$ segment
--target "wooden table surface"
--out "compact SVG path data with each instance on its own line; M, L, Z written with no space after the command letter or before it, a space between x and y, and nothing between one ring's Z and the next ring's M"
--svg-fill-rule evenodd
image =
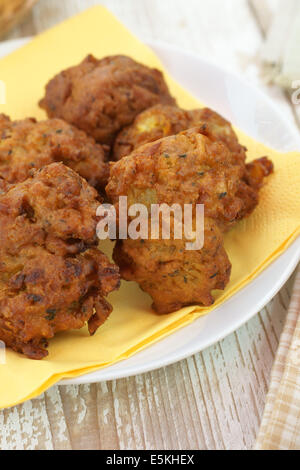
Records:
M219 343L188 359L162 369L134 377L91 385L54 387L38 398L8 410L0 411L0 449L246 449L251 449L255 441L263 411L271 369L291 294L292 278L270 304L245 325ZM286 95L278 87L266 87L260 78L258 54L273 15L282 0L171 0L108 0L99 2L91 0L40 0L26 21L9 35L7 39L33 35L90 6L100 3L105 5L142 40L160 40L196 52L240 73L267 92L289 120L297 126L297 114Z

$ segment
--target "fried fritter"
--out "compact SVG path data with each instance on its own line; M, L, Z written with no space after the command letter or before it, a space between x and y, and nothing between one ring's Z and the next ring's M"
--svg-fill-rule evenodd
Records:
M127 158L121 160L112 166L110 179L107 187L108 195L111 196L111 185L115 185L121 195L125 184L126 186L126 193L129 197L129 204L136 201L136 186L144 185L144 179L148 179L155 187L156 198L161 203L171 204L176 203L204 203L206 216L214 219L222 230L230 228L234 223L247 215L253 209L257 202L257 190L248 186L248 181L244 180L246 169L245 164L241 165L228 148L220 141L214 141L209 137L212 133L211 125L208 123L197 128L190 129L174 136L167 137L138 148ZM116 168L120 170L120 175L116 178Z
M214 140L223 142L235 156L236 160L243 163L245 159L245 148L240 145L230 123L217 113L208 108L198 109L188 111L172 106L158 104L146 110L138 115L132 125L128 126L121 131L115 140L113 156L115 160L119 160L123 157L130 154L133 150L144 144L156 141L164 137L171 136L188 129L209 123L209 137Z
M59 117L81 129L101 143L110 146L118 132L125 126L129 125L140 112L158 103L175 105L175 100L170 95L168 88L160 71L143 65L126 56L111 56L99 60L89 54L83 62L60 73L51 80L46 87L45 97L40 102L40 106L45 109L49 117Z
M235 221L244 207L243 200L237 196L243 171L242 167L233 161L231 151L222 143L213 141L203 134L203 130L200 126L140 147L131 154L112 165L110 178L106 191L118 211L119 196L128 196L128 207L135 203L144 204L149 210L152 204L179 204L183 208L185 204L190 204L195 208L197 204L205 204L205 216L204 245L202 249L197 251L188 251L183 248L187 239L179 240L152 240L119 240L114 253L114 259L120 265L121 275L124 279L137 281L143 289L153 297L155 309L161 313L167 313L186 305L197 303L209 305L213 302L212 289L224 289L229 280L231 266L223 246L222 230Z
M133 152L134 150L142 145L155 141L168 136L177 134L191 127L195 127L191 123L190 115L188 111L183 110L175 106L163 105L159 104L144 111L137 116L132 124L121 130L115 141L113 151L113 159L117 161Z
M238 208L235 218L228 221L223 228L229 228L233 223L250 214L258 204L259 192L264 180L274 169L271 161L264 157L246 165L246 148L239 144L238 139L230 123L217 113L208 108L185 111L173 106L157 105L145 111L136 117L134 123L121 131L117 137L114 146L114 159L119 160L144 144L149 143L168 136L174 135L184 130L197 126L201 127L201 133L207 136L213 142L222 142L230 152L232 165L241 167L239 171L240 179L239 187L234 186L234 192L240 201L230 199L228 194L223 191L224 205L233 206L233 211ZM243 201L242 206L239 204Z
M104 151L101 146L83 132L60 119L54 119L38 122L34 119L27 119L19 121L11 121L9 117L2 114L0 118L0 177L10 183L16 183L24 181L29 176L31 171L55 162L62 162L84 177L88 182L99 190L103 189L107 182L109 171L108 165L105 161Z
M193 251L186 250L186 239L180 240L166 240L162 239L156 240L147 239L143 240L118 240L114 250L114 261L119 265L122 278L126 280L138 282L141 288L153 298L153 307L158 313L162 314L174 312L182 307L194 304L211 305L214 301L211 291L215 289L224 289L229 281L231 269L231 265L223 245L223 236L216 223L211 219L205 217L204 234L204 245L201 250Z
M105 297L119 286L119 270L97 248L96 226L97 222L96 211L100 203L96 190L72 170L60 163L55 163L38 170L30 179L11 186L0 198L0 338L9 347L33 359L41 359L47 355L47 339L53 337L57 332L72 329L80 329L87 321L90 334L94 334L98 327L106 320L112 309Z

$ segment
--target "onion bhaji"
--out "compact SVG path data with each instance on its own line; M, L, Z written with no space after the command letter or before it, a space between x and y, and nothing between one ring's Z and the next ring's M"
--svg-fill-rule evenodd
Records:
M114 160L118 160L125 156L129 155L133 150L144 144L152 142L160 139L206 123L210 123L210 138L223 142L235 155L235 159L244 161L245 155L245 148L240 145L230 123L217 113L209 108L198 109L187 111L174 106L164 105L159 104L150 108L139 114L131 125L126 127L120 131L115 141L113 154Z
M106 320L112 308L105 298L110 292L118 288L120 283L118 267L110 263L106 256L97 249L96 225L97 223L96 210L100 203L97 191L72 170L61 163L54 163L37 171L25 181L6 188L6 192L0 196L0 338L9 347L33 359L41 359L47 355L47 339L53 337L57 332L82 328L87 321L90 335L94 334L99 326Z
M240 144L236 135L230 123L216 112L208 108L186 111L173 106L163 105L156 105L138 115L132 125L125 128L120 132L115 141L113 154L115 160L119 160L143 145L197 126L201 126L201 133L209 137L211 141L223 143L231 153L232 165L239 166L240 184L234 189L239 200L232 201L228 193L222 192L222 198L227 196L222 202L236 212L235 218L227 221L227 227L231 226L233 222L245 217L253 211L258 202L258 194L264 180L273 170L273 164L265 156L246 165L246 148Z
M140 202L149 208L153 204L179 204L183 208L185 204L192 204L193 208L198 204L204 204L205 209L204 224L204 246L201 250L189 251L184 248L187 239L177 240L173 237L169 240L160 239L118 240L114 252L114 259L120 267L121 276L126 280L138 282L143 290L152 296L154 309L160 313L168 313L185 306L198 303L206 306L213 303L212 290L217 289L224 289L230 278L231 265L223 245L223 232L253 209L253 197L256 203L257 190L261 185L262 180L272 169L271 162L263 158L250 165L247 172L240 156L241 151L238 142L226 143L226 137L216 138L217 131L209 121L198 127L140 146L128 156L111 165L110 179L106 190L118 213L119 196L127 196L129 205ZM234 138L225 132L229 139Z
M55 162L62 162L84 177L90 184L100 190L105 188L109 174L108 163L105 162L104 149L82 131L59 119L51 119L39 122L32 118L19 121L11 121L9 117L2 114L0 118L0 178L9 183L16 183L24 181L33 169L38 169Z
M125 126L129 125L140 112L158 103L175 105L175 100L170 94L161 72L141 64L126 56L110 56L99 60L89 54L82 63L61 72L50 81L46 87L45 97L40 101L40 106L45 109L49 117L56 117L61 118L83 130L97 141L108 146L112 144L117 133Z
M114 251L114 260L120 265L121 275L124 279L137 281L143 289L151 295L154 301L153 307L160 313L169 313L183 306L197 303L208 305L213 304L212 289L224 289L229 280L231 265L223 246L223 235L220 226L236 217L243 204L236 195L241 175L241 167L233 164L231 154L225 145L219 142L214 142L203 134L201 128L196 128L144 145L119 161L112 165L110 179L106 190L109 197L115 205L118 214L118 201L120 196L128 196L128 206L134 203L141 203L150 208L151 204L179 204L183 208L184 204L192 204L193 208L198 204L205 204L204 245L201 250L191 251L183 249L187 239L177 240L152 240L119 240Z

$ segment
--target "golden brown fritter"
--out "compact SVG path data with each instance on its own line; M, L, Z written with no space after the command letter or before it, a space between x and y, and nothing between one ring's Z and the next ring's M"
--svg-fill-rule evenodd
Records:
M229 281L231 269L231 265L223 245L223 236L216 223L211 219L205 217L204 238L204 245L201 250L193 251L186 250L186 239L180 240L166 240L162 239L156 240L130 240L118 240L114 250L114 260L120 267L121 276L126 280L138 282L141 288L153 298L153 307L157 312L162 314L174 312L185 306L198 304L207 306L212 304L214 300L211 292L215 289L224 289Z
M112 309L105 297L120 285L118 268L109 262L105 255L97 249L96 226L97 222L96 211L100 203L96 190L72 170L60 163L55 163L35 172L33 177L10 187L0 198L0 338L12 349L34 359L41 359L47 355L47 339L53 337L57 332L83 327L87 321L90 334L94 334L98 327L105 321Z
M144 111L137 116L132 124L121 130L115 141L113 151L113 159L117 161L133 152L134 150L142 145L158 140L165 137L177 134L191 127L192 127L189 112L181 109L175 106L163 105L159 104Z
M0 177L0 195L7 191L10 186L10 184L5 181L5 180Z
M27 119L19 121L11 121L9 117L2 114L0 118L0 177L10 183L17 183L25 180L33 169L38 169L54 162L62 162L78 173L99 190L103 189L107 182L109 171L102 147L82 131L59 119L54 119L38 122L34 119Z
M121 131L115 140L113 156L114 160L118 160L125 156L130 154L133 150L144 144L156 141L164 137L170 136L191 128L209 123L210 126L208 130L210 133L209 137L213 140L221 141L234 153L237 160L244 162L245 158L245 148L240 145L230 123L217 113L208 108L198 109L187 111L174 106L160 105L160 104L148 109L138 115L132 125L128 126Z
M247 181L244 181L246 166L240 164L229 149L222 142L214 141L208 137L212 132L210 124L208 123L173 136L168 137L140 147L133 152L129 157L121 160L112 166L110 179L107 187L108 195L111 196L111 188L113 184L121 195L124 187L129 198L129 204L136 200L136 186L144 185L144 178L155 186L156 199L167 204L178 203L204 203L207 217L215 219L221 229L226 230L250 212L250 205L252 210L257 202L257 190L249 187ZM244 191L249 191L249 200L244 200ZM116 178L117 172L116 167L121 172ZM239 196L240 189L243 188L243 194Z
M185 111L173 106L157 105L145 111L136 117L134 123L121 131L116 139L114 146L114 159L119 160L144 144L149 143L168 136L174 135L184 130L197 126L201 127L201 133L206 136L213 142L222 142L230 152L232 164L240 167L239 173L240 179L239 187L235 186L234 192L240 201L230 199L228 193L223 201L224 205L233 206L233 211L237 209L235 219L226 224L227 229L233 221L237 221L251 213L257 205L259 197L259 192L265 177L273 172L273 164L265 157L246 165L246 148L239 144L238 139L230 123L217 113L208 108Z
M191 124L189 127L199 126L201 122L203 125L202 132L213 141L222 142L230 150L234 162L243 165L246 159L246 148L240 144L230 122L214 111L209 108L204 108L200 109L196 109L188 112Z
M126 56L111 56L98 60L90 54L83 62L60 73L51 80L46 87L46 93L44 99L40 101L40 106L45 109L49 117L59 117L81 129L101 143L110 146L118 132L125 126L129 125L140 112L158 103L175 105L175 100L170 95L162 74L159 70L153 69L143 65Z
M106 191L118 211L119 196L128 196L128 206L137 203L145 204L149 209L152 204L179 204L183 208L185 204L190 204L195 208L196 204L205 204L205 222L204 247L197 251L188 251L183 248L187 240L143 240L120 240L115 248L114 259L120 264L121 276L127 280L136 280L146 292L150 293L154 300L154 308L161 313L167 313L186 305L197 303L209 305L213 302L212 289L224 289L229 280L230 272L230 263L223 247L222 231L236 220L244 209L244 201L237 196L243 169L233 161L232 154L223 143L213 141L202 133L203 128L192 128L175 136L171 136L140 147L131 154L112 165L110 179Z

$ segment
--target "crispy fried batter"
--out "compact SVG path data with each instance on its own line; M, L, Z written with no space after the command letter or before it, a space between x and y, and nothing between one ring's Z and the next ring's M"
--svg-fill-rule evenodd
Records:
M158 103L169 104L175 104L175 100L171 97L161 72L138 63L126 56L113 56L98 60L90 54L83 62L60 73L49 82L46 88L46 95L39 105L47 111L49 117L59 117L85 131L99 142L103 144L111 145L117 133L125 126L131 124L136 116L142 111Z
M212 133L211 125L208 123L196 128L142 146L137 149L122 163L123 159L112 167L110 181L107 188L109 196L111 192L111 184L116 185L118 193L122 194L123 188L128 188L129 201L136 201L136 187L144 186L144 179L148 178L155 187L156 199L167 204L178 203L204 203L207 217L215 219L221 229L226 230L248 213L251 196L251 210L257 202L257 191L249 187L244 179L246 169L245 164L241 165L231 151L220 141L214 141L209 137ZM120 175L116 178L116 168L120 168ZM245 191L249 191L249 198L245 200Z
M253 188L257 190L261 188L263 184L264 178L268 176L272 173L274 168L272 162L266 157L262 157L251 162L246 165L246 172L244 178L246 183Z
M204 134L201 126L140 147L129 156L112 165L109 183L106 189L118 212L118 200L120 196L128 196L128 206L134 203L141 203L150 208L151 204L180 204L205 205L205 220L204 247L197 251L188 251L184 249L185 240L143 240L123 240L118 242L114 255L115 261L120 264L122 278L137 281L146 292L150 293L154 300L154 308L161 313L167 313L183 306L195 303L209 305L213 302L212 289L224 289L229 280L231 266L223 246L222 230L236 220L243 209L243 201L237 195L242 174L241 166L233 161L232 154L223 143L213 141Z
M164 137L171 136L188 129L209 123L209 137L214 140L223 142L235 155L236 161L244 161L245 157L245 148L240 145L230 123L217 113L208 108L198 109L186 111L174 106L169 106L159 104L146 110L138 115L132 125L128 126L121 131L115 140L113 156L114 160L118 160L125 156L130 154L133 150L144 144L156 141Z
M108 165L105 161L104 151L101 146L83 132L59 119L54 119L38 122L34 119L27 119L20 121L11 121L9 117L2 114L0 118L0 177L10 183L22 182L29 176L31 171L52 163L61 161L78 173L99 190L104 188L107 182L109 172Z
M32 178L10 187L5 194L0 195L0 339L14 350L34 359L41 359L47 355L47 338L52 338L57 332L82 327L88 322L89 331L92 335L113 310L104 297L119 286L119 277L118 268L109 261L96 247L96 210L99 204L97 192L79 176L61 163L54 163L36 172Z
M246 158L246 148L240 144L230 122L214 111L209 108L204 108L188 111L188 113L191 125L189 127L199 126L201 122L203 125L202 132L206 135L213 141L222 142L230 151L232 155L232 158L235 163L243 165Z
M144 111L137 116L132 124L121 130L115 141L113 151L113 159L117 161L133 152L137 148L147 143L153 142L167 136L174 135L187 129L192 127L189 112L181 109L175 106L163 105L159 104Z
M117 242L114 252L114 260L119 265L122 277L129 281L136 281L144 291L150 294L153 300L153 308L159 313L163 314L173 312L184 306L194 304L211 305L214 301L211 291L215 289L224 289L230 279L231 265L223 245L223 236L217 225L213 220L205 217L204 246L201 250L193 251L186 250L186 240L150 240L123 240Z
M201 127L201 133L207 136L213 142L221 142L228 148L231 154L231 164L240 167L239 174L240 178L239 187L234 187L234 193L239 200L231 198L227 191L223 191L225 199L221 202L237 212L233 220L229 218L224 228L231 226L233 221L238 221L251 213L258 203L258 193L263 183L265 177L273 172L273 164L265 157L246 165L246 148L239 144L238 139L230 123L217 113L208 108L185 111L173 106L157 105L145 111L136 117L134 123L121 131L117 137L114 146L114 159L119 160L144 144L152 142L164 137L174 135L184 130L197 126Z

